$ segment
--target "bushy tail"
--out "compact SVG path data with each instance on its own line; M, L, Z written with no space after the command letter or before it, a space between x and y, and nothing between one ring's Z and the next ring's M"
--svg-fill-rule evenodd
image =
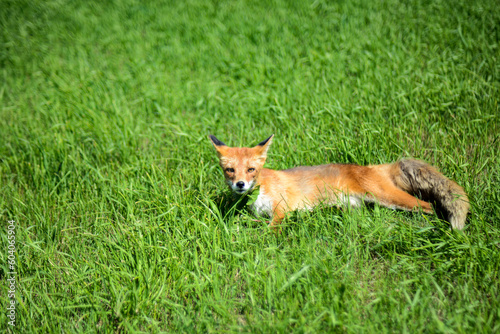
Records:
M402 160L395 164L399 169L400 173L394 179L395 184L401 189L428 202L432 203L437 214L448 221L453 229L463 229L469 209L469 201L467 196L462 187L457 184L446 177L433 167L421 161L415 160Z

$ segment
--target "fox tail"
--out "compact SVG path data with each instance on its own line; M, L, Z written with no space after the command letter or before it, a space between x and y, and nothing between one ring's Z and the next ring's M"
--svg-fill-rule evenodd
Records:
M395 172L393 177L393 181L397 187L415 196L419 197L423 200L432 203L437 214L442 218L448 221L453 229L463 229L469 209L469 200L462 187L442 174L435 168L422 161L409 159L407 160L402 160L394 164Z

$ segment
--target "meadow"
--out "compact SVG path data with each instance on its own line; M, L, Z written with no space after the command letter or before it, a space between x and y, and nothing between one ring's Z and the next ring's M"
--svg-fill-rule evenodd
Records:
M292 333L492 333L500 331L500 8L495 0L404 0L216 1L136 1L0 0L0 279L2 283L0 328L9 332L76 333L109 332ZM206 136L213 134L230 146L252 146L274 133L266 167L278 169L328 163L379 164L409 157L426 160L465 188L470 197L471 211L464 231L451 231L447 223L433 215L395 211L377 206L358 209L325 208L288 215L278 234L230 199L214 150ZM8 223L15 225L15 327L8 316Z

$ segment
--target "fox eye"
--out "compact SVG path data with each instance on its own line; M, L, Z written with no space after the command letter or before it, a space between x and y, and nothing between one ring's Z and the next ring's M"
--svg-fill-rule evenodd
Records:
M226 168L226 172L230 173L234 173L234 169L232 168Z
M255 168L248 168L248 173L254 172L255 170Z

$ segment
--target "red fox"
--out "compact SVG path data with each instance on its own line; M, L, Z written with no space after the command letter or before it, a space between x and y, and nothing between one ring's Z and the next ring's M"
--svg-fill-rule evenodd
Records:
M311 209L319 204L334 205L350 205L356 207L365 202L374 202L389 208L413 211L421 210L426 213L435 212L429 201L434 203L435 210L448 221L453 229L460 229L464 227L469 207L469 200L462 187L447 178L433 167L421 161L409 159L390 164L363 166L348 164L329 164L314 166L302 166L284 170L274 170L263 168L274 134L253 148L243 147L229 147L211 134L210 139L217 152L227 183L232 191L239 195L248 194L259 186L259 194L250 208L256 215L272 217L271 227L279 224L287 212L302 209ZM417 194L422 200L412 196Z

